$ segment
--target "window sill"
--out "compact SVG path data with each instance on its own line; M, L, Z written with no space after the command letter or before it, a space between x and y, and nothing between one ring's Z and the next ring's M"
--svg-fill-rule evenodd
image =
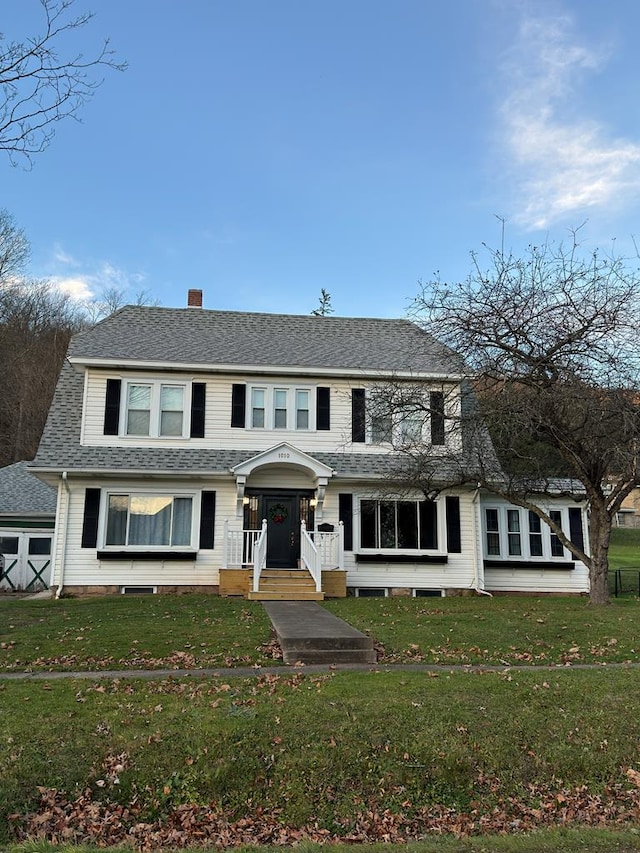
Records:
M164 441L162 442L175 441L184 442L189 441L190 436L185 434L169 436L147 435L119 434L118 436L114 436L126 442L136 443L142 440L146 441L157 442Z
M539 570L543 569L548 570L571 571L575 569L575 562L557 561L511 560L490 560L484 559L484 568L497 569L507 569L511 570L515 569L526 570Z
M186 560L195 561L197 557L197 551L149 550L144 551L128 550L98 550L97 555L98 559L105 560L136 560L147 561L156 560L169 561Z
M446 564L448 561L448 555L444 554L426 554L422 553L410 554L386 554L377 552L368 554L360 552L355 554L356 563L381 563L404 564L418 563L429 564Z

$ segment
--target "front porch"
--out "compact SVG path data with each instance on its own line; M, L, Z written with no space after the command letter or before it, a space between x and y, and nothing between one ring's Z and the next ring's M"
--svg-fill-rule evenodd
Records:
M344 530L341 522L336 529L307 531L305 521L300 523L299 554L296 558L296 565L286 568L268 566L268 526L265 518L260 529L234 529L230 520L225 521L223 559L220 575L220 595L239 595L252 600L322 600L326 597L346 597L346 574L344 568Z

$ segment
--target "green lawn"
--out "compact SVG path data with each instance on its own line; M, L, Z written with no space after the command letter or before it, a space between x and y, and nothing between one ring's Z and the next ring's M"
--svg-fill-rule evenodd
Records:
M638 596L640 589L640 528L613 528L609 553L610 571L610 589L613 593L615 589L615 579L614 574L616 569L620 569L619 580L619 592Z
M275 665L271 625L260 603L201 595L47 600L0 598L0 671L106 670ZM640 660L639 601L629 597L614 600L609 607L593 608L586 598L520 597L453 597L440 599L387 598L327 600L323 605L375 639L381 664L411 663L492 665L606 663Z
M429 836L471 838L438 851L634 850L640 828L640 669L605 664L640 661L640 601L630 597L596 609L583 598L464 597L443 599L351 599L330 601L324 605L374 637L381 657L377 671L310 673L280 665L279 674L209 678L0 680L0 848L29 834L58 842L130 843L175 849L195 842L229 846L245 843L310 845L318 841L410 841L427 836L420 853L435 851ZM191 595L46 601L0 599L0 668L6 672L147 667L185 668L275 664L270 623L259 603ZM448 666L473 662L498 664L498 671L453 671ZM566 834L567 830L596 826L623 831L623 835ZM400 669L395 663L439 663L443 668L432 672ZM526 848L526 833L562 826ZM502 842L493 844L496 832L518 837ZM528 671L511 668L524 663L539 667Z
M263 608L255 603L204 595L166 596L121 596L54 600L12 599L0 596L0 671L49 670L151 669L235 666L272 663L270 655L271 624Z
M640 570L640 528L614 528L612 531L609 554L610 569L630 567Z
M0 744L0 844L28 831L63 840L89 840L109 844L155 832L166 841L172 828L176 844L193 840L194 826L206 836L271 842L329 838L368 841L411 839L430 832L469 834L528 831L561 823L632 828L640 823L640 689L637 669L583 671L560 668L555 671L427 674L410 671L308 675L292 671L248 678L80 681L68 679L45 682L11 681L1 684Z

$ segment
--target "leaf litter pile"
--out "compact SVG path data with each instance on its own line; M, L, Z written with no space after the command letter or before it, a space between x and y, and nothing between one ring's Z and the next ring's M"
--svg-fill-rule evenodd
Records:
M421 808L411 815L379 808L374 802L352 819L341 819L341 832L331 832L314 822L299 827L282 824L277 810L266 813L260 809L231 822L217 803L204 806L189 804L179 806L152 823L140 819L140 810L135 803L128 806L94 801L90 788L71 801L54 789L40 789L40 810L31 816L18 833L20 837L44 839L55 844L79 842L108 846L128 843L141 850L202 845L224 848L246 845L290 845L305 841L315 842L396 843L415 841L430 835L452 834L458 837L482 834L528 833L541 828L577 825L601 828L640 824L640 772L628 769L629 785L618 784L607 788L602 795L592 795L583 787L559 790L531 786L527 798L507 797L486 812L479 805L464 812L440 805ZM119 755L118 763L127 758Z
M28 813L9 814L10 834L19 840L37 839L55 843L88 843L103 847L126 844L140 850L196 846L223 848L247 845L293 845L301 842L404 843L435 835L466 836L527 833L546 827L574 827L621 828L640 825L640 772L633 766L619 766L606 783L593 788L588 784L573 784L549 775L549 781L538 780L519 786L477 766L471 779L473 794L465 804L441 796L420 797L398 778L359 788L357 792L340 791L340 786L349 787L349 775L328 777L323 792L324 812L318 795L314 810L298 821L279 802L285 791L281 782L258 780L269 788L273 783L273 799L260 801L249 794L241 805L230 806L223 796L204 799L198 785L173 790L171 780L160 783L151 808L148 790L130 784L140 758L138 741L120 751L113 750L113 723L101 718L95 724L95 735L104 738L111 748L97 758L87 778L72 791L45 785L38 787L37 805ZM356 701L326 690L339 683L334 674L312 677L298 671L290 676L260 674L249 689L218 681L185 682L168 679L145 685L143 709L127 702L136 698L137 686L117 679L77 691L76 703L90 703L94 697L117 696L120 711L132 718L138 710L146 716L149 727L144 737L144 749L163 749L176 733L160 723L173 698L199 700L215 713L223 713L241 728L246 731L249 742L275 770L287 744L287 731L278 728L287 711L287 698L295 693L324 708L328 726L323 731L325 752L337 754L345 732L361 734L371 727L370 719L363 721L361 729L339 729L330 714L345 713L355 727L359 700L366 706L369 693ZM266 741L256 742L261 701L276 713ZM199 747L201 752L181 758L188 769L215 760L214 748ZM455 723L456 734L473 749L467 724ZM533 684L530 695L552 695L549 683ZM387 755L399 745L380 742L374 748ZM327 821L326 801L337 801L333 818ZM426 712L418 698L410 702L412 713ZM414 768L414 757L400 750L398 757ZM306 779L300 777L290 780L293 787L304 787ZM605 740L600 746L604 753L608 747ZM576 738L574 727L566 735ZM303 736L317 737L317 731Z

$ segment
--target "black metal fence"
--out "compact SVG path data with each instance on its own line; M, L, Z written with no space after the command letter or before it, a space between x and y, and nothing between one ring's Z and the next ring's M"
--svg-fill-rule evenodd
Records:
M623 569L616 569L614 572L614 593L615 597L626 594L630 594L640 596L640 567L628 567Z

